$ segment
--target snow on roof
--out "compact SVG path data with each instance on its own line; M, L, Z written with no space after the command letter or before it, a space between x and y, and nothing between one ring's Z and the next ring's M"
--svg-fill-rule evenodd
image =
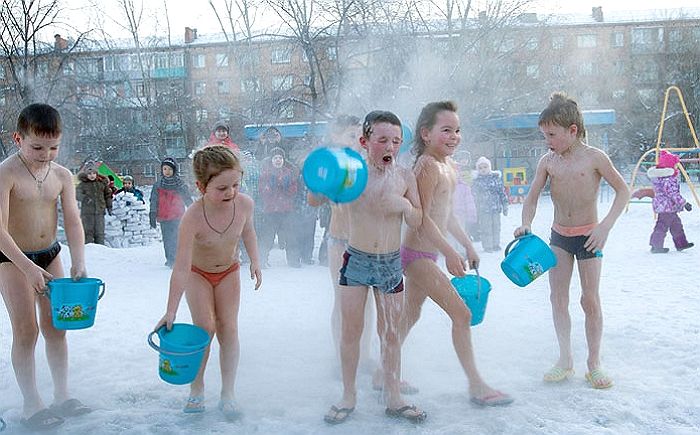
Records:
M640 10L618 11L607 11L603 8L603 21L599 22L594 19L591 14L561 14L539 15L540 19L552 25L559 25L604 24L624 23L647 22L690 19L700 19L700 7L686 7L684 8L656 9Z

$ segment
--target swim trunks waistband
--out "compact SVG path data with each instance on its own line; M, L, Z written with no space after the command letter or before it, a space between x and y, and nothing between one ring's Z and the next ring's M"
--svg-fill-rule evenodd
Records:
M563 226L557 223L553 223L551 228L561 235L571 237L581 236L585 235L593 229L599 224L594 223L578 226Z

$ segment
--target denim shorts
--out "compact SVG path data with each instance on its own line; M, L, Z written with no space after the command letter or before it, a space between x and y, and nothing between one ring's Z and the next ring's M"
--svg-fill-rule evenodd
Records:
M385 254L375 254L363 252L349 246L343 255L343 264L340 270L339 279L339 284L343 286L371 286L387 294L403 292L403 277L400 252L398 251Z

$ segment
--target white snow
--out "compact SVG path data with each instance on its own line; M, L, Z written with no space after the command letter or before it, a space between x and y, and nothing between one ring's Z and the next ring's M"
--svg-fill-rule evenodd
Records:
M656 256L649 253L648 239L654 223L650 205L633 203L614 228L605 250L601 294L604 315L603 366L616 382L614 388L600 392L589 387L584 379L586 354L583 315L577 300L580 292L576 274L572 286L571 308L576 377L557 387L542 383L542 375L556 360L558 352L551 319L547 278L543 276L526 288L515 287L500 271L501 253L482 253L481 273L493 286L484 322L472 330L478 366L488 383L513 395L516 403L506 408L481 409L470 406L466 380L452 347L449 318L429 300L403 349L403 377L421 389L419 395L406 397L428 412L428 420L419 427L385 417L378 393L371 390L370 374L363 370L358 377L359 399L356 411L345 424L331 428L321 420L328 407L340 399L341 385L332 349L329 320L332 303L332 290L327 268L312 265L296 270L285 266L282 251L272 251L273 268L264 271L263 289L255 293L244 272L240 318L241 356L236 391L244 416L238 423L227 423L216 409L219 390L218 345L214 343L206 377L207 412L198 418L180 412L189 388L162 383L157 374L158 355L146 345L146 336L163 313L170 271L165 267L161 244L120 250L93 245L85 247L89 274L107 282L107 293L98 306L96 326L69 334L72 394L97 409L92 414L68 420L57 433L226 433L295 434L418 433L595 434L658 433L691 434L700 431L700 296L698 285L700 247ZM0 412L9 424L8 432L20 431L21 398L10 363L11 328L3 306L0 317ZM37 349L37 377L44 400L50 404L52 387L41 339ZM549 198L543 196L533 230L547 240L552 211ZM690 241L700 242L699 210L681 214ZM503 222L503 248L520 218L520 205L514 205ZM184 298L177 321L190 321ZM61 252L66 266L70 263L67 248ZM609 203L600 203L600 215L606 213Z

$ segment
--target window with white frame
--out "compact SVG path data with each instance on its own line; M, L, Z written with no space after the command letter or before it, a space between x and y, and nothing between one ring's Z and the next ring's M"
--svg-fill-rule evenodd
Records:
M561 64L553 64L552 67L552 75L555 77L564 77L566 74L565 67Z
M203 54L193 54L192 57L192 64L193 68L204 68L206 65L205 55Z
M228 80L218 80L217 83L217 89L219 94L229 94L230 92L230 81Z
M626 71L626 66L624 61L620 60L617 60L613 62L613 73L616 75L624 75Z
M623 47L624 45L624 33L622 32L613 32L611 35L611 46L616 48Z
M207 120L208 118L208 111L205 109L197 109L195 113L195 118L197 122L202 122Z
M170 67L173 68L180 68L184 67L184 55L181 53L177 54L171 54L169 58L170 62Z
M645 62L636 66L636 77L638 81L642 81L646 82L658 80L659 76L659 67L657 63L651 62Z
M291 58L292 50L288 47L276 47L272 49L271 56L271 63L291 63Z
M565 43L565 39L563 35L555 35L551 37L552 50L553 49L558 50L564 48Z
M337 47L333 46L332 47L328 47L326 50L327 58L332 61L336 60L337 58Z
M533 79L537 79L539 76L539 65L533 64L527 65L526 72L527 77Z
M663 28L653 27L646 28L636 28L632 29L632 44L640 46L651 45L659 44L663 42Z
M293 83L293 76L288 74L283 76L272 76L272 89L275 91L287 91L292 89Z
M597 65L593 62L587 61L583 61L578 64L578 74L581 76L591 76L597 73Z
M155 176L154 165L150 163L146 164L144 164L143 169L143 175L146 177L153 177Z
M577 46L580 48L593 48L597 46L597 39L596 34L582 34L577 36Z
M261 88L260 83L260 79L256 78L241 79L241 91L245 93L251 93L260 92Z
M612 98L615 100L621 100L625 98L626 93L625 89L617 89L612 91Z
M163 69L168 68L168 55L163 53L156 55L154 60L156 69Z
M202 81L199 81L194 83L194 93L195 95L200 96L205 95L206 91L206 82Z
M0 80L4 80L6 77L5 69L4 66L0 65Z
M528 50L536 50L538 47L538 41L536 37L530 37L527 41L525 45Z
M676 28L668 30L668 36L669 42L674 43L682 42L683 38L682 30L678 28Z
M217 67L221 68L224 67L228 67L229 63L229 58L227 53L217 53L216 56L216 63Z
M290 119L294 117L294 108L292 103L287 103L281 106L280 107L279 114L279 118L285 119Z
M515 47L515 40L512 38L506 38L499 44L498 51L502 53L504 53L512 51Z
M220 106L218 110L218 117L219 119L223 119L228 118L231 114L231 110L230 106Z

